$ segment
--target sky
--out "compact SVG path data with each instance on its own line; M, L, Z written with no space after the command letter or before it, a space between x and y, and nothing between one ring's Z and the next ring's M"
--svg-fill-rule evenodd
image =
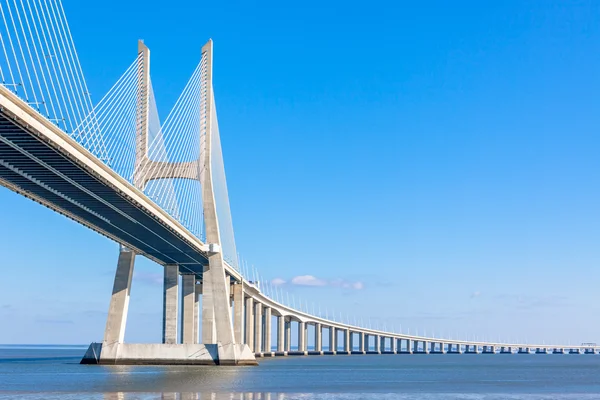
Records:
M151 76L160 114L164 119L198 62L202 45L211 37L214 41L214 87L237 246L243 257L258 268L262 276L312 307L377 327L452 338L572 343L600 342L599 300L600 222L599 148L600 104L600 4L593 1L455 1L401 1L207 2L176 0L167 3L141 0L90 2L63 0L93 100L99 101L135 58L139 38L151 48ZM85 344L102 338L118 253L117 244L9 190L0 188L0 322L0 343L30 343ZM161 337L162 267L139 256L136 263L126 342L159 342Z

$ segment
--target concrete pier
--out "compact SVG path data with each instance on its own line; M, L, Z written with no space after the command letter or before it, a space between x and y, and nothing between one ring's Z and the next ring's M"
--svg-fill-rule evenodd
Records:
M255 334L254 333L254 299L251 297L247 297L246 300L245 313L246 311L246 330L245 328L246 338L245 342L251 351L255 353L254 338Z
M323 354L322 343L322 325L319 323L315 323L315 352L321 355Z
M305 322L299 322L298 325L298 349L297 351L303 355L307 355L306 342L306 326Z
M530 349L527 347L521 347L520 349L519 347L518 354L530 354Z
M366 352L365 347L365 336L366 336L364 332L361 332L357 335L359 335L359 352L363 354L367 353Z
M571 349L569 350L569 354L581 354L581 352L579 348L575 348L577 349Z
M285 349L285 319L284 317L280 315L277 319L278 323L277 336L277 351L278 355L284 355Z
M233 287L234 318L234 333L235 339L237 343L244 343L244 335L243 337L244 329L244 299L243 284L234 284Z
M330 354L335 355L337 351L337 339L336 330L335 328L330 326L329 329L329 352L326 354Z
M350 331L349 329L345 329L343 332L344 337L343 352L345 354L351 354L351 349L350 344L351 340L350 335Z
M262 327L263 329L263 321L262 304L257 302L256 302L254 306L254 349L254 353L258 356L262 356L263 350L262 346L263 344Z
M448 344L448 347L447 354L462 354L461 347L461 345L459 344Z
M265 356L272 356L274 355L272 350L271 335L272 330L271 326L272 318L272 312L270 307L264 307L264 330L263 334L264 338L264 345L263 352Z
M554 350L553 348L552 354L565 354L564 349L560 348L555 348Z
M548 354L547 348L537 348L535 352L537 354Z
M196 304L197 300L196 291L196 280L195 275L183 275L182 278L183 289L182 310L182 319L181 323L182 327L182 338L183 344L194 344L198 342L198 321L196 311L197 311Z
M291 319L286 319L285 322L285 350L287 354L289 354L291 350Z
M179 292L179 284L178 265L168 265L164 267L163 309L163 344L177 344L178 340L178 314Z
M119 343L123 343L124 339L130 297L132 277L134 269L135 253L127 248L121 247L119 254L117 266L107 319L103 342L108 344Z

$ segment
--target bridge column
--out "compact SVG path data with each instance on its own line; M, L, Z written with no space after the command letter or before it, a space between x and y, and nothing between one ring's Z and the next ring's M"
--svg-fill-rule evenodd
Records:
M298 351L301 352L305 353L306 351L306 323L302 321L301 320L298 324Z
M233 285L234 318L234 332L235 340L237 344L243 344L244 342L243 330L244 324L244 298L243 285L238 283Z
M320 353L321 355L322 353L322 327L320 323L315 323L315 351Z
M209 343L212 344L216 343L217 338L216 337L215 313L212 294L212 290L208 281L208 266L204 266L203 270L202 291L203 298L202 299L202 343L205 344Z
M254 301L252 297L248 297L246 300L246 309L245 307L246 315L246 343L249 347L252 352L254 352Z
M360 352L364 354L365 352L365 338L366 336L364 332L359 332L359 352Z
M278 323L277 336L277 352L282 354L285 350L285 318L283 315L279 315L277 319Z
M350 331L349 329L345 329L344 332L344 351L346 354L350 354L351 350L350 345Z
M197 333L198 325L197 313L195 315L197 299L195 290L196 288L196 276L187 274L182 276L183 291L182 306L182 319L181 323L182 335L182 342L185 344L194 344L197 342L198 332Z
M382 341L380 336L379 335L375 335L375 351L380 354L381 354L381 343Z
M272 318L271 313L271 307L265 307L264 310L265 329L264 330L264 353L271 355L272 351L271 338L271 322Z
M262 316L262 304L256 301L255 306L255 313L254 334L255 332L254 339L254 352L257 354L262 353L262 347L263 343L262 336L262 329L263 325Z
M411 339L406 339L406 352L410 354L412 354L413 350L412 352L411 343Z
M164 269L163 306L163 343L168 344L177 344L178 340L178 316L179 278L178 265L166 265Z
M200 309L199 300L202 293L202 284L196 280L195 286L194 307L194 313L196 321L195 324L195 330L194 339L196 344L200 343L200 339L199 322L201 317L199 311L200 313Z
M289 319L285 321L285 350L288 354L291 350L291 319Z
M329 336L330 334L329 343L330 351L334 354L336 354L337 348L337 340L336 329L330 325L329 330Z
M125 247L121 247L119 254L117 266L107 319L103 342L104 344L123 343L124 339L130 296L132 278L134 267L135 253Z

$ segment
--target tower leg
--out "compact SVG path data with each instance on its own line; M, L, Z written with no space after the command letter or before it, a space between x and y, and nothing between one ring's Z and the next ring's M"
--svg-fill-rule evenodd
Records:
M103 342L103 344L123 343L124 339L130 296L132 277L134 268L135 252L123 247L120 250L109 309L107 319Z

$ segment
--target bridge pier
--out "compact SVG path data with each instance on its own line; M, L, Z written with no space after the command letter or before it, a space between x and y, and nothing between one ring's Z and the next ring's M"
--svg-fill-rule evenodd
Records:
M358 334L359 336L359 353L364 354L366 353L365 346L365 336L366 336L363 331Z
M328 326L329 332L329 351L323 353L326 354L331 355L335 355L337 352L337 338L336 329L332 326Z
M183 289L182 308L182 328L181 326L183 344L194 344L198 343L198 298L196 294L196 279L195 275L183 275L182 278Z
M257 301L254 305L254 352L257 357L262 357L263 353L262 344L263 344L262 335L263 319L262 308L262 304Z
M518 351L518 354L530 354L530 349L527 347L520 347Z
M275 356L272 350L271 335L272 309L269 307L265 307L264 310L264 351L263 349L264 356Z
M450 354L460 354L462 353L460 344L448 344L448 349L447 353Z
M543 348L537 348L535 352L535 354L548 354L547 348L541 347Z
M574 348L569 350L569 354L581 354L581 352L579 348Z
M552 354L564 354L564 349L560 348L554 348L552 352Z

